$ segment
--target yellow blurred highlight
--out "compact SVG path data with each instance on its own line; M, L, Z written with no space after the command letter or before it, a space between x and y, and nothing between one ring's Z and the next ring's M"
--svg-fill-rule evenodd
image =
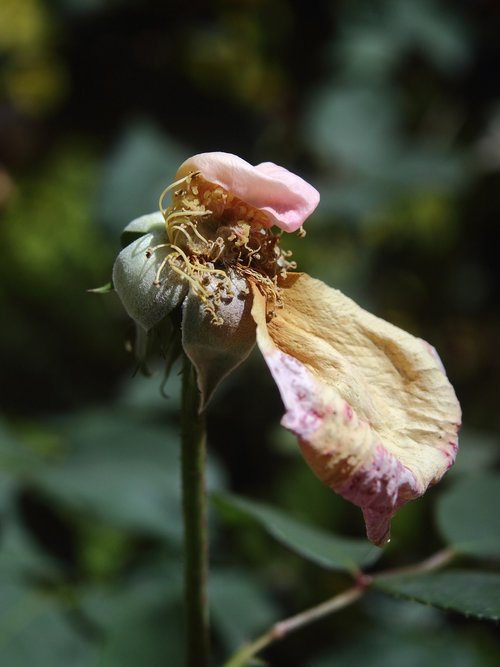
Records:
M49 16L40 0L1 0L0 5L0 51L8 52L19 51L30 49L46 42L50 32L50 23Z
M25 57L13 60L9 64L4 73L5 88L9 99L15 107L24 113L33 116L42 115L53 110L65 96L68 88L68 82L66 73L60 63L47 54L37 54L30 58Z

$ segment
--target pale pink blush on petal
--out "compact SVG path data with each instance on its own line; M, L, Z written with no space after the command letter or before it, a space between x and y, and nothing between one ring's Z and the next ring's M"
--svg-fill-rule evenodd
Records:
M363 466L343 484L334 489L346 499L362 508L365 521L368 538L376 544L383 544L388 541L390 534L390 519L401 506L411 499L419 496L426 490L419 487L416 479L412 472L400 463L380 442L375 446L373 456L369 464Z
M445 449L442 450L444 456L446 461L448 471L453 465L458 451L458 442L450 441Z
M278 387L284 404L288 410L281 420L282 425L301 437L306 438L317 430L321 426L326 411L320 408L315 397L316 391L315 384L310 374L298 360L280 352L273 352L265 355L265 360Z
M367 423L358 418L350 405L332 391L318 384L308 370L296 359L275 349L263 352L266 362L279 389L286 411L281 423L298 437L301 451L311 467L322 480L336 492L362 509L365 520L368 538L377 545L383 545L389 538L391 518L399 508L409 500L420 496L425 490L420 486L412 472L407 468L379 442ZM318 442L327 439L330 444L327 448L318 448Z
M431 344L426 341L422 339L420 339L422 343L426 348L431 356L435 361L442 372L445 375L446 371L439 355L436 349Z
M182 178L190 172L199 171L203 179L220 186L254 208L263 212L269 220L269 226L275 225L287 232L293 232L300 228L319 204L319 194L317 190L297 175L281 167L269 162L254 166L237 156L222 152L213 152L195 155L184 162L177 172L177 178Z

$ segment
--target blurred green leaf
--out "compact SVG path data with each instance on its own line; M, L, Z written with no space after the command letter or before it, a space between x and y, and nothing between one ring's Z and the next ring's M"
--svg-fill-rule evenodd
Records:
M111 585L89 585L79 591L79 608L87 620L91 622L101 630L105 637L101 658L97 667L124 667L140 665L146 667L181 664L182 632L182 567L180 561L165 553L161 553L161 561L142 564L139 569Z
M2 529L0 537L0 576L10 577L31 575L38 576L53 577L57 575L58 571L57 563L35 543L31 536L25 529L17 513L13 511L2 524Z
M443 537L453 549L461 553L478 557L495 558L500 558L500 514L498 507L500 496L500 476L482 476L464 480L457 483L440 497L437 506L437 520L439 529Z
M2 507L4 507L7 499L15 485L15 477L22 477L26 475L43 464L42 458L34 451L20 438L11 431L7 426L0 422L0 464L2 472L0 491L3 500Z
M373 11L369 15L362 3L350 3L342 8L341 35L335 51L340 57L342 73L352 79L389 78L408 52L417 49L438 68L445 72L453 72L465 66L469 58L471 47L465 21L457 12L451 12L432 0L407 0L403 3L393 0L381 0L374 7Z
M103 411L92 411L76 414L54 425L67 440L66 457L33 471L30 478L35 486L49 496L75 510L89 514L120 527L165 538L174 545L180 546L183 537L180 486L179 441L177 433L167 425L146 425L137 412L117 407ZM207 483L210 489L220 488L222 478L212 458L207 469Z
M491 661L485 661L479 647L457 635L440 628L434 632L402 630L393 627L389 630L381 629L363 634L362 640L352 642L335 650L321 658L308 663L308 667L357 667L368 664L372 667L442 667L447 664L456 667L484 667L495 664Z
M98 216L113 237L118 238L126 224L140 216L157 210L159 197L164 188L174 180L178 167L188 157L188 153L179 145L165 135L150 122L143 121L133 123L128 127L107 163L101 185L101 193L98 209Z
M68 451L65 459L37 471L33 478L34 484L48 495L76 510L88 513L118 526L167 538L175 544L180 545L182 538L178 451L178 439L175 433L167 428L148 427L124 414L118 415L110 411L101 413L96 411L73 416L64 427L68 441Z
M500 574L487 573L472 571L450 571L420 575L407 575L379 576L374 579L374 587L397 597L402 597L433 606L446 611L453 611L481 619L500 620Z
M493 435L464 428L460 431L459 438L459 449L455 463L448 474L449 478L461 475L469 476L482 472L486 473L493 468L500 459L500 444L498 436Z
M121 342L123 334L118 315L117 300L92 298L85 289L100 284L110 275L112 251L93 222L91 210L97 179L97 160L91 149L92 140L80 143L64 141L49 151L50 157L39 161L38 168L17 182L18 194L6 210L0 228L0 240L3 250L3 260L0 266L0 309L7 326L3 327L3 344L0 350L2 407L17 414L39 413L74 406L85 394L88 400L96 400L106 381L111 382L123 357ZM27 391L37 399L28 402ZM25 233L27 222L29 233Z
M181 381L180 371L176 373L172 373L163 392L161 390L161 383L164 370L163 366L153 369L153 378L148 378L138 375L124 385L116 406L129 414L133 413L137 418L149 423L153 421L164 422L166 417L171 421L180 409Z
M183 647L182 614L179 604L179 610L174 611L159 607L130 618L125 622L111 636L104 649L97 667L162 667L169 665L176 666L182 664Z
M224 515L249 518L262 526L276 539L295 552L307 559L327 569L340 570L355 572L359 566L372 564L379 556L383 552L364 540L351 539L338 537L309 525L304 524L269 506L232 495L219 493L214 496L216 506L221 509Z
M143 563L137 571L108 585L97 584L84 586L78 593L79 607L85 617L107 634L112 634L125 625L129 624L134 618L142 616L163 605L170 608L177 608L181 601L182 589L182 563L168 554L161 552L162 563Z
M469 56L469 48L465 22L461 18L460 14L454 11L448 11L442 6L432 0L412 0L402 3L395 0L389 0L392 22L392 28L397 37L406 48L416 45L440 68L445 71L453 71L465 66Z
M96 652L93 646L85 641L71 625L66 617L49 598L9 579L0 581L0 664L10 667L25 667L29 666L44 667L89 667L96 664Z
M223 641L228 652L234 651L244 643L251 641L258 633L263 631L278 619L278 609L271 601L264 588L250 573L226 569L220 569L211 571L209 591L212 618L215 626Z
M351 85L333 87L329 86L318 92L312 100L306 123L306 131L316 151L328 159L338 161L351 169L376 172L395 160L398 148L396 131L397 103L391 91L368 87Z

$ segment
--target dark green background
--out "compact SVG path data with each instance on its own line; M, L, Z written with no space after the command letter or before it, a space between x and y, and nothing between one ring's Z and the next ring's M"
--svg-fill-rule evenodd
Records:
M134 333L115 295L93 296L85 291L108 281L121 229L135 216L155 210L159 193L172 179L179 163L194 153L212 150L233 152L253 163L271 160L301 174L319 189L323 200L307 226L307 238L289 240L300 268L340 289L377 314L432 342L438 349L464 408L464 428L459 462L444 482L421 500L403 509L394 522L392 543L383 557L386 567L418 561L442 546L432 512L441 493L463 477L498 469L500 413L499 311L500 125L500 8L496 1L391 0L321 1L244 0L171 2L128 0L0 0L0 301L2 329L0 387L3 422L0 440L1 551L0 662L11 667L123 667L179 664L180 521L178 475L178 380L175 371L165 399L160 396L161 366L151 379L133 377L134 360L125 348ZM364 535L360 512L321 486L302 462L293 441L278 425L282 409L277 391L257 354L220 387L209 413L210 485L279 506L298 518L351 538ZM363 603L297 634L265 654L276 667L382 664L474 666L493 664L499 649L496 627L373 594ZM226 523L214 510L212 544L214 641L219 659L278 619L318 602L346 586L349 579L300 560L250 523Z

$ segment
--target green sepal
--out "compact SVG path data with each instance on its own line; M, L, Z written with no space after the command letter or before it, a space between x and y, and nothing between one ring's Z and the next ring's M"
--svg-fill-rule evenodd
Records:
M233 273L229 275L234 288L235 297L222 301L216 312L223 320L222 324L214 324L211 314L207 312L201 300L190 290L183 304L182 343L184 350L196 369L198 386L201 394L200 410L205 409L221 381L244 361L248 356L256 343L256 326L251 314L252 298L244 279Z
M157 231L158 228L165 229L165 224L163 216L160 211L158 211L153 213L144 215L131 221L123 230L120 237L121 247L124 248L146 234Z
M107 294L113 291L114 291L113 281L109 281L109 282L99 287L87 289L86 291L89 293L100 294Z
M144 234L123 249L118 256L113 267L113 281L115 289L130 317L136 321L147 331L159 323L183 301L188 289L187 282L164 261L171 250L168 245L168 241L164 226L156 224L148 233ZM159 268L162 267L159 277L160 285L155 284ZM138 226L141 219L130 224ZM146 218L154 216L142 216ZM153 251L148 252L152 247Z
M133 348L134 356L137 362L137 366L134 374L140 373L142 376L150 377L154 374L149 369L147 365L147 358L149 350L149 332L144 329L138 322L135 322L135 336Z

